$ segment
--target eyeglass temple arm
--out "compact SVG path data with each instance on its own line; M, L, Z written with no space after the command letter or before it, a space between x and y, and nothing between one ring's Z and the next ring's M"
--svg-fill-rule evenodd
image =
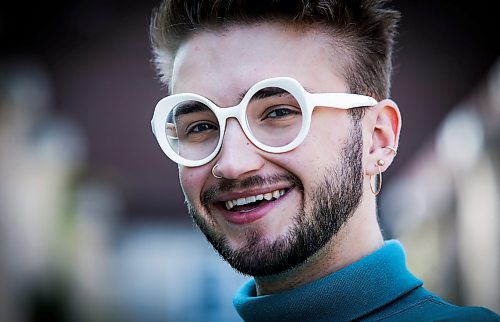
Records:
M375 106L378 102L373 98L368 96L356 94L346 93L316 93L314 94L309 94L314 106L318 106L333 107L341 109L348 109L357 107L368 106Z

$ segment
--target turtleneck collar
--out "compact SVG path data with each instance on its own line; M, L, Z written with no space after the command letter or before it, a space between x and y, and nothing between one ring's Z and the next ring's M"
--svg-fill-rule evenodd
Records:
M240 316L247 322L254 321L258 322L269 321L348 321L356 319L379 308L418 287L422 285L421 281L411 274L406 267L406 256L402 246L397 240L386 241L382 248L350 265L323 278L301 287L278 293L260 296L256 296L256 289L255 280L251 279L238 290L233 299L233 303Z

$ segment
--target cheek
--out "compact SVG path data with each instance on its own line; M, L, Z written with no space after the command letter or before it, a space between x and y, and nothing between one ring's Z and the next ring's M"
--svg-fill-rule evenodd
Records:
M349 136L348 126L345 124L350 121L335 113L325 113L319 117L314 118L309 132L302 144L292 151L279 155L269 157L270 161L276 164L297 176L302 182L306 190L308 190L324 179L327 170L337 166L340 161L341 150Z
M198 167L197 168L179 167L179 176L181 187L183 191L186 198L192 202L199 199L200 192L202 187L205 180L205 171L202 171L202 168Z
M329 121L326 117L325 119L312 123L308 134L303 142L298 148L291 152L290 156L292 160L297 160L299 164L297 165L305 171L309 170L313 172L327 168L336 164L341 151L348 134L346 131L344 126L336 120Z

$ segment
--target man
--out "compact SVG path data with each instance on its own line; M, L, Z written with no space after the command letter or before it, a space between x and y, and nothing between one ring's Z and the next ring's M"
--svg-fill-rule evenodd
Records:
M169 93L156 107L152 122L153 131L163 151L178 164L180 181L191 216L218 253L235 269L254 277L235 294L234 305L245 321L306 321L480 319L498 321L498 315L481 308L462 308L451 305L424 289L421 282L406 270L403 248L397 241L384 242L377 219L376 196L380 190L382 173L390 166L396 154L401 126L401 116L396 103L389 99L392 45L399 13L382 7L384 1L303 1L289 0L259 1L164 1L154 15L151 30L156 64Z

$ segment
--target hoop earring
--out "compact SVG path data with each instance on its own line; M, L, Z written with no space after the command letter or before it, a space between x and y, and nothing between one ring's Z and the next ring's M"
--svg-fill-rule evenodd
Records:
M219 176L215 173L216 169L219 165L220 164L215 164L211 171L213 176L218 179L221 179L222 177L223 176Z
M380 193L382 186L382 175L381 168L379 168L385 164L386 163L382 160L378 160L377 163L378 170L378 174L375 177L376 184L377 188L375 191L373 181L373 176L370 176L370 188L373 194L376 196Z
M390 150L394 152L394 156L398 155L397 154L397 152L396 148L395 148L391 146L385 146L384 148L390 149Z

